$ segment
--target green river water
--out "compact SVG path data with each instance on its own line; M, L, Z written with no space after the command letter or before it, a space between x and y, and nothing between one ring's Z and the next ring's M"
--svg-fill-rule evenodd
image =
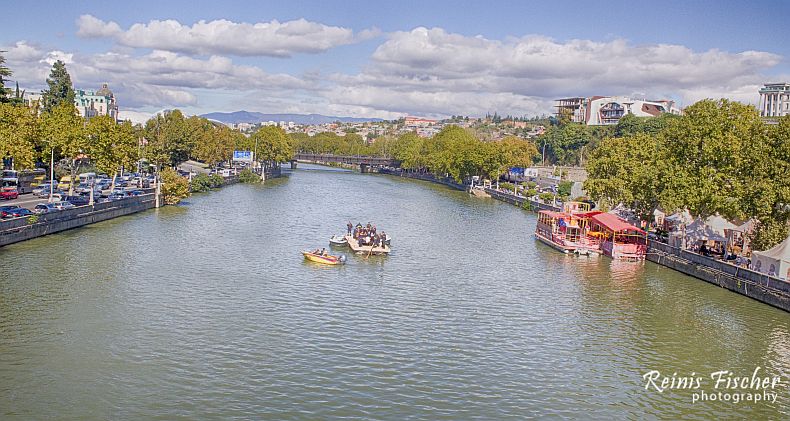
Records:
M565 256L534 240L535 214L512 206L423 182L310 167L260 186L236 185L190 198L180 206L154 210L0 248L0 419L134 419L479 419L575 418L579 419L790 418L790 317L787 313L652 263L619 263L609 259ZM345 267L327 267L303 261L300 250L328 246L328 237L343 232L347 221L373 223L394 237L389 257L349 256ZM717 393L709 374L723 369L748 377L758 366L760 375L783 376L776 402L692 402L695 392ZM643 375L653 369L667 376L703 376L699 389L646 390Z

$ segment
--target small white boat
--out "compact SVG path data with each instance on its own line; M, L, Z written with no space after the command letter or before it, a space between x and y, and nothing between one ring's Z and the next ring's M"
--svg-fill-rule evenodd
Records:
M344 236L334 235L335 236L331 237L329 241L331 245L341 246L346 245L347 245L347 240Z

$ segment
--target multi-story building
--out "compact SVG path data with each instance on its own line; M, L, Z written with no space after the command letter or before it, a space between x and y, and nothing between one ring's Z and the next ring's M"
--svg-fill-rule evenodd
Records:
M595 96L589 98L583 97L556 99L557 117L569 117L571 121L591 125L608 125L617 124L621 118L627 114L632 114L638 117L653 117L665 113L678 114L682 113L675 105L674 101L666 100L642 100L625 97Z
M790 115L790 83L770 83L765 85L759 90L760 98L758 109L762 117L778 117Z
M118 106L114 95L105 82L98 91L86 90L75 90L75 96L74 103L80 115L85 118L89 118L97 116L106 115L111 116L114 120L118 120Z

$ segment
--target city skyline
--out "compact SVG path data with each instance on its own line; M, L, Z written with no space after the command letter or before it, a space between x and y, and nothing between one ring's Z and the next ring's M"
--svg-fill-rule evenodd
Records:
M53 60L64 59L76 89L96 89L107 82L118 98L121 118L139 119L163 108L180 108L190 114L247 109L266 113L315 113L340 116L390 118L406 115L441 117L457 114L477 116L488 113L532 115L551 114L554 99L571 96L616 95L677 100L682 107L700 99L721 97L757 104L759 88L765 83L790 80L790 48L781 41L782 20L790 11L787 3L671 2L653 5L611 2L608 8L565 2L551 4L446 2L382 4L355 2L300 2L296 5L241 2L190 5L182 2L119 4L78 4L68 2L47 4L35 11L37 25L23 18L6 23L0 44L13 75L23 89L42 89ZM10 1L6 10L20 10L24 3Z

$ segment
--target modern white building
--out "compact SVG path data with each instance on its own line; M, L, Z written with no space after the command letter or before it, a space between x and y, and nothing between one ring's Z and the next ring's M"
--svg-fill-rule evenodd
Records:
M75 90L75 96L74 103L80 115L85 118L90 118L95 116L108 115L118 121L118 108L114 94L108 89L108 84L104 83L99 91L83 90Z
M583 97L567 98L556 100L557 116L568 116L571 121L588 125L608 125L617 124L623 116L630 114L640 117L655 117L664 113L681 114L681 110L676 107L674 101L668 100L643 100L620 96L594 96L589 98Z
M778 117L790 115L790 83L770 83L765 85L759 90L760 98L758 109L762 117Z

